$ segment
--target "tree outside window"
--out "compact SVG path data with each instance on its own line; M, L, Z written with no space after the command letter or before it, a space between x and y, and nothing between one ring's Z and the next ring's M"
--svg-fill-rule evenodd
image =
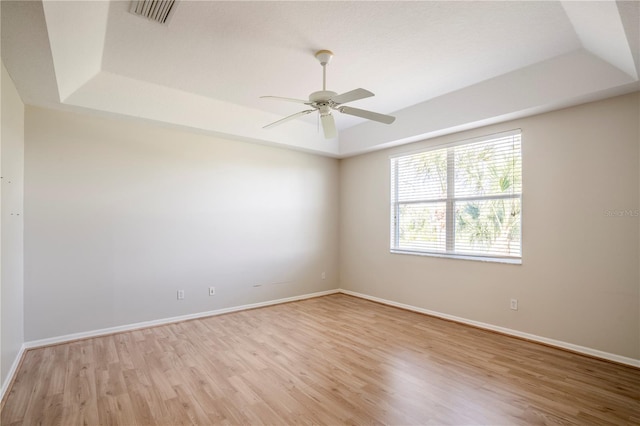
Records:
M456 257L521 258L521 212L522 178L521 137L519 130L432 150L391 158L391 219L391 251L396 252L445 255L452 255Z

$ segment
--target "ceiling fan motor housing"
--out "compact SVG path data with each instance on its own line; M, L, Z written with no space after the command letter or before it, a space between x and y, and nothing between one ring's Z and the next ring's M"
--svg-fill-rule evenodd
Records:
M333 96L337 95L337 93L332 91L324 90L320 91L318 91L314 92L309 95L309 101L315 103L328 102Z
M312 93L309 97L309 100L314 108L318 109L321 116L330 115L331 111L330 110L334 105L330 99L338 93L326 90L323 90Z

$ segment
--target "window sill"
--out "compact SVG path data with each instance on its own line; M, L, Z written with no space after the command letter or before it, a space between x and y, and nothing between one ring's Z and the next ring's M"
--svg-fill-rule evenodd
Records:
M522 265L522 258L508 258L485 256L461 255L457 254L435 253L418 252L414 251L391 249L389 253L394 254L413 255L422 256L444 258L453 259L477 261L495 263L501 263L517 265Z

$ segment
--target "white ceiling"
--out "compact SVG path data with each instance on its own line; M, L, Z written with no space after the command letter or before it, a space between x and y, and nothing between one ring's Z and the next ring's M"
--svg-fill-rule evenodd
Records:
M89 110L162 122L232 138L284 146L337 157L343 157L640 89L640 2L457 2L453 1L363 2L180 1L166 26L129 13L130 1L2 1L2 58L25 103L56 108ZM262 94L306 99L311 92L321 89L323 71L313 55L318 49L330 49L336 54L327 69L327 89L342 93L362 86L377 95L349 105L398 116L396 122L389 126L334 112L340 137L326 141L318 131L315 114L265 131L262 126L303 109L298 104L259 99Z

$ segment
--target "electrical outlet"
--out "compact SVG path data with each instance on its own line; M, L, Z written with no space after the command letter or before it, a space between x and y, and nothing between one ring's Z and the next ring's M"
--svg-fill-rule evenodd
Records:
M215 295L215 287L209 287L209 296L211 296Z
M326 274L327 273L323 272L321 274L321 279L324 280L326 279Z
M183 300L185 296L184 290L178 290L177 293L177 299L179 300Z
M513 310L518 310L518 300L516 299L511 299L510 302L510 309Z

